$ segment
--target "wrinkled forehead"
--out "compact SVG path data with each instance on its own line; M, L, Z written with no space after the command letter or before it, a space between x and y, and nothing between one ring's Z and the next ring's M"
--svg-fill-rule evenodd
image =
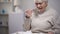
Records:
M48 0L34 0L35 4L36 3L48 2Z

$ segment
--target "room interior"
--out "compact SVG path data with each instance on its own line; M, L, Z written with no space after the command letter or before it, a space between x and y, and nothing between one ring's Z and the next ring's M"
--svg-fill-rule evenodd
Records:
M19 7L22 11L24 13L26 9L34 9L35 5L34 6L34 1L32 0L0 0L0 34L9 34L21 31L24 31L23 25L24 21L24 16L23 18L24 14L21 14L17 11L18 12L14 11L15 10L14 6L16 5L14 4L19 5ZM58 13L60 13L60 0L48 0L48 3L49 7L53 7ZM59 14L59 15L60 15L60 14Z

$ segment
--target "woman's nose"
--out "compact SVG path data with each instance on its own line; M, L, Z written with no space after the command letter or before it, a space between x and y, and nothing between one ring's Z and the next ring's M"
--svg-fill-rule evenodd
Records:
M39 4L36 6L41 7L41 5Z

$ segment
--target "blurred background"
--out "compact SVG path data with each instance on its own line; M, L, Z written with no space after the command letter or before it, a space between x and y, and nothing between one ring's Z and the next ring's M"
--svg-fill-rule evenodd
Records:
M11 34L11 33L18 32L18 31L23 31L23 23L24 23L24 13L26 9L34 9L35 5L34 5L34 0L0 0L0 34ZM48 6L54 8L58 13L60 13L60 0L48 0ZM19 7L19 9L15 9L16 6L18 6ZM18 11L18 10L20 10ZM19 11L21 11L19 12ZM59 14L60 15L60 14Z

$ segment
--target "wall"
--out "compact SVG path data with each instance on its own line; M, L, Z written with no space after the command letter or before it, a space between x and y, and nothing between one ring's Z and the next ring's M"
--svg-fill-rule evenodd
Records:
M21 0L21 6L20 4L21 8L22 9L24 10L29 9L33 9L34 8L34 4L33 0Z
M54 8L56 11L60 13L60 0L49 0L49 2L50 6Z

